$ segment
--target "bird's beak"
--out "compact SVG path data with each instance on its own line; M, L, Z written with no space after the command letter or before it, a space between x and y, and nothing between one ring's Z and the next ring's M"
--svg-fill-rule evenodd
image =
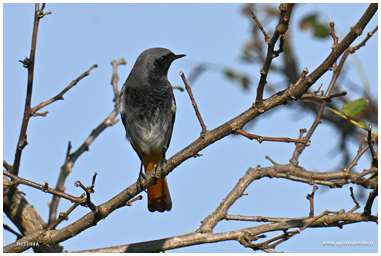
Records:
M174 55L172 61L176 59L181 58L187 55L183 54L180 54L178 55Z

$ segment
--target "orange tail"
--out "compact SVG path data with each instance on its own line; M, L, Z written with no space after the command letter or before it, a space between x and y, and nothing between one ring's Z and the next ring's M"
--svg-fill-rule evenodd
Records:
M172 203L171 199L168 185L166 177L157 181L157 184L153 185L147 189L148 197L148 208L150 212L160 211L158 212L170 211L172 207ZM159 163L162 159L162 154L153 154L149 155L145 155L143 158L143 164L145 169L145 173L146 173L154 169L154 166Z

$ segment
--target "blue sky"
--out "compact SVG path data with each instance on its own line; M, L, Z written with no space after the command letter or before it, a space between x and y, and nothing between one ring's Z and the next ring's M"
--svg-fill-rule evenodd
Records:
M74 151L80 146L94 128L106 118L113 109L113 92L110 84L112 69L110 62L124 57L128 64L119 68L120 89L137 57L143 50L153 47L163 47L187 56L172 63L168 76L173 85L183 85L179 71L189 75L198 63L212 63L231 67L249 74L255 85L258 81L260 66L242 63L239 58L242 47L250 37L252 21L241 14L242 4L151 4L47 4L45 10L53 13L41 19L38 37L32 107L56 95L73 80L96 63L99 67L95 69L64 96L65 100L56 102L44 108L42 112L49 110L48 116L31 118L27 132L29 145L23 151L19 176L41 183L45 181L54 187L70 140ZM239 136L229 136L203 150L203 156L187 160L168 176L173 205L172 211L161 214L148 212L145 199L113 213L95 227L85 230L76 237L62 243L67 251L89 249L145 241L184 234L196 230L202 220L214 210L249 167L272 165L264 156L268 155L277 163L288 163L294 148L293 144L266 142L261 144ZM27 71L18 61L29 55L35 4L3 4L3 158L12 164L19 133L25 100ZM138 157L125 138L123 124L119 122L103 132L77 161L65 184L69 194L80 195L82 189L72 186L77 179L89 185L94 172L98 173L95 189L92 199L95 204L103 203L137 180L140 165ZM308 215L309 203L304 197L313 190L308 184L266 178L254 182L247 190L249 196L239 199L230 210L230 214L278 217L300 217ZM338 36L341 40L367 8L368 4L299 4L293 11L290 28L293 34L292 40L301 70L307 66L311 73L331 51L332 39L316 40L309 33L300 31L298 23L304 15L313 12L323 13L322 19L328 24L331 20L335 22ZM192 86L196 101L208 129L212 129L236 116L251 106L256 94L255 86L247 91L224 78L220 72L211 71L202 74ZM377 225L373 223L350 224L342 228L308 229L276 248L278 252L378 252ZM336 129L324 122L312 137L312 144L301 156L300 165L312 171L338 170L341 157L334 155L339 139ZM300 128L309 128L315 117L298 114L287 106L281 106L259 117L248 131L259 135L297 138ZM171 144L167 154L168 158L188 145L199 136L200 127L187 94L176 90L175 94L177 105L177 116ZM377 33L368 44L348 60L346 74L353 83L369 85L373 94L378 93L377 86ZM315 196L315 213L331 210L351 209L354 205L349 195L349 186L340 189L330 190L320 186ZM199 245L167 252L252 252L235 241L213 244ZM23 186L21 190L25 192L29 201L46 221L51 195ZM359 241L374 241L373 247L323 247L323 241ZM218 223L214 232L221 232L256 225L231 221ZM77 208L58 229L88 213L88 208ZM322 83L327 86L331 76L329 72L314 85L314 90ZM369 167L369 162L362 158L355 170L359 171ZM283 79L270 73L268 83L284 83ZM4 231L4 245L14 241L16 237ZM59 211L66 211L72 203L61 199ZM344 82L341 87L349 92L348 99L358 98ZM375 16L364 32L371 31L378 24ZM352 141L352 158L356 154L358 143ZM264 24L266 30L271 31L275 25ZM366 81L361 74L361 68L367 72ZM4 223L12 225L4 214ZM375 202L375 211L379 205Z

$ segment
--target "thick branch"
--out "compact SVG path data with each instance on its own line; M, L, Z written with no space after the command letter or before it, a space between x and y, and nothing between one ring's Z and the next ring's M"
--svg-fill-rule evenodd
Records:
M3 186L3 211L12 222L16 226L23 236L27 236L43 230L46 228L46 224L39 214L32 205L30 205L23 195L16 188L14 195L11 197L8 196L10 186ZM41 244L37 247L33 247L35 252L62 252L62 247L58 243L48 247ZM7 177L3 175L3 183L8 183L12 182Z
M373 216L365 217L358 213L340 213L340 214L320 216L312 218L296 219L292 219L285 221L275 223L271 223L253 227L220 233L200 233L194 232L178 236L170 237L162 239L130 244L82 251L76 251L82 253L120 253L127 252L132 253L151 252L158 252L200 244L212 243L231 240L239 241L243 238L254 237L267 232L276 231L281 231L293 228L301 228L306 227L310 228L315 227L322 227L344 225L364 221L370 221L377 222L377 216Z
M197 232L203 233L212 232L214 228L221 219L225 218L228 210L235 201L240 197L241 197L246 188L250 185L257 176L255 174L259 167L258 165L255 169L251 168L245 174L239 181L233 189L222 201L215 211L207 217L205 219L200 227Z

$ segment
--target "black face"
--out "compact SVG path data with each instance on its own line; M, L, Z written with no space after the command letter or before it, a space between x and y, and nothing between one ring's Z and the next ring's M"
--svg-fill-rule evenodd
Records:
M157 59L156 57L155 63L156 69L161 71L167 73L168 70L170 66L173 61L174 60L185 56L184 54L178 55L176 55L172 52L168 52L168 53L160 55Z

